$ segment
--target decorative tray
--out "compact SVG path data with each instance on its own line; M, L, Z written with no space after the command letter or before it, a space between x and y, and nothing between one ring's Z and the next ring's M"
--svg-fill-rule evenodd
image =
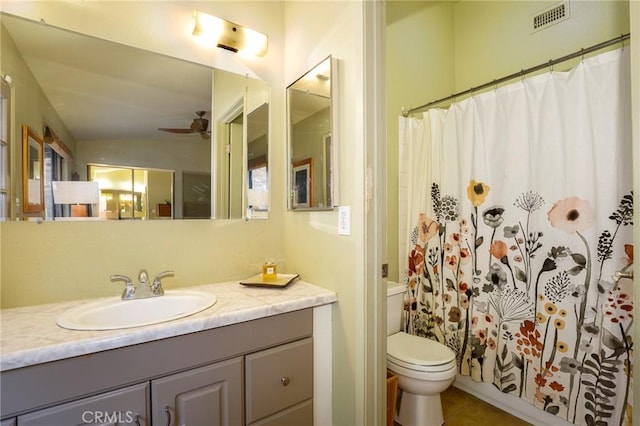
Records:
M268 281L264 281L262 277L262 273L256 275L241 281L239 283L243 285L250 286L270 287L275 288L283 288L287 286L298 278L299 274L276 274L276 280Z

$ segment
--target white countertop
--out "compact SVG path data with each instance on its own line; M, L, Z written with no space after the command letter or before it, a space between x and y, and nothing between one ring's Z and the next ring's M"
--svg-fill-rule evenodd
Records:
M335 302L337 298L335 292L298 280L283 289L252 287L240 285L237 281L184 288L179 290L194 290L210 292L216 295L217 301L212 307L188 317L158 324L141 327L103 331L80 331L63 329L56 324L56 320L59 315L70 308L83 303L90 303L100 299L20 307L0 310L0 371L4 371L41 363L127 346L228 325Z

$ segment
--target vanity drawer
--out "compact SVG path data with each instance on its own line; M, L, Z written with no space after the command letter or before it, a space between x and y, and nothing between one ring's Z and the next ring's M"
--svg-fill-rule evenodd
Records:
M246 384L246 423L252 423L294 405L313 398L313 341L311 337L298 341L245 356L246 366L245 376Z
M260 420L256 423L252 423L250 426L313 426L313 400L307 400L307 401L286 409L271 416Z

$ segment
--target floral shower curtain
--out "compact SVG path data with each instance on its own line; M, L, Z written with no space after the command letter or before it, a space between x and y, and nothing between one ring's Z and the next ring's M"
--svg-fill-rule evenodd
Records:
M619 49L584 60L569 72L549 72L453 104L448 110L429 110L420 118L400 118L401 158L407 158L400 171L408 173L407 297L405 331L444 343L456 352L460 373L493 385L499 391L521 397L542 410L575 424L598 425L631 425L632 297L632 279L613 280L612 275L618 270L630 271L633 260L632 232L633 210L630 119L629 49Z

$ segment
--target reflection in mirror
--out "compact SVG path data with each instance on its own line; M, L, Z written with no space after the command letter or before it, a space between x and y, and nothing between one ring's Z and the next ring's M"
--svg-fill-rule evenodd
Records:
M247 83L267 86L264 82L238 75L242 85L219 84L213 89L214 70L208 67L68 31L1 13L1 55L3 71L12 77L14 86L24 89L15 91L15 122L26 123L34 129L50 127L69 150L70 156L64 165L64 172L53 180L88 180L87 168L88 164L113 166L120 168L167 171L173 174L173 182L161 191L171 191L170 199L146 200L143 219L232 217L230 214L219 215L215 206L217 192L226 192L228 196L237 198L237 217L242 217L242 171L238 173L240 183L233 188L220 186L230 182L217 180L212 168L214 128L193 125L201 116L210 123L222 112L222 104L213 106L213 97L237 100L243 98ZM65 209L50 213L49 208L60 210L57 205L45 203L47 219L67 214ZM45 182L45 200L50 199L49 188ZM113 217L114 213L105 211L99 217ZM21 192L21 185L18 181L15 191ZM172 212L165 216L169 203ZM17 157L21 150L13 150Z
M335 73L331 73L334 65L330 56L287 88L289 152L289 188L290 192L289 208L295 210L331 210L336 203L335 197L335 151L333 133L332 87L335 87Z
M269 104L265 102L251 112L247 116L247 217L252 218L265 218L268 210L268 134Z
M218 189L215 206L216 217L233 219L244 218L266 218L268 210L268 183L266 166L268 162L268 105L269 89L267 84L262 81L219 70L214 71L214 88L221 86L234 89L227 92L214 90L214 104L219 114L215 115L213 128L215 152L214 166ZM249 170L260 160L264 166L262 170L264 182L260 188L260 192L250 191ZM258 170L254 176L254 181L260 172ZM256 196L261 197L256 202Z
M172 171L162 170L140 169L110 166L104 166L89 164L88 169L88 175L90 181L99 183L99 217L103 219L144 219L152 217L159 219L171 219L173 215L172 198L174 175Z
M44 185L43 180L44 174L43 163L43 141L33 130L26 125L23 125L22 139L23 151L22 149L23 161L22 165L23 183L23 195L22 200L24 212L41 212L44 208Z

